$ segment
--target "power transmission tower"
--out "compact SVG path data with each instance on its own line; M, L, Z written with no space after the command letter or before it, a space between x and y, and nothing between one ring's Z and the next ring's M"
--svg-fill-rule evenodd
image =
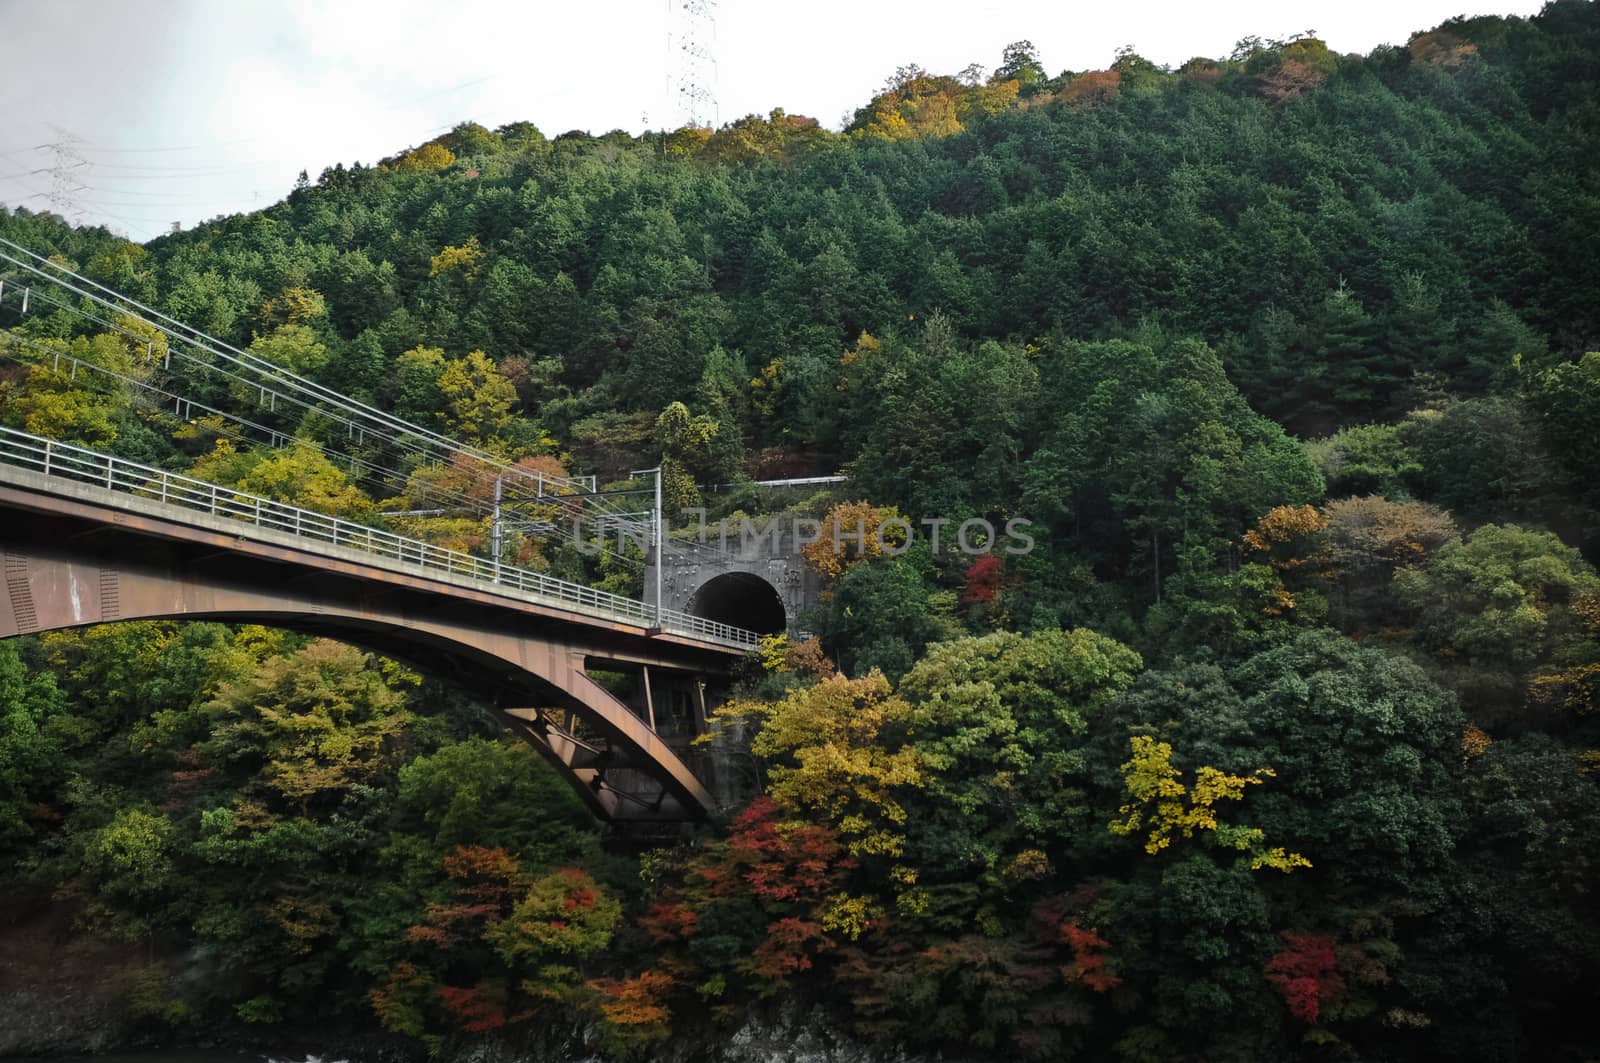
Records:
M680 52L677 85L685 125L696 127L711 127L719 118L715 91L717 68L715 53L715 14L716 0L671 0L676 19L678 48Z
M60 214L72 220L85 213L78 200L78 193L90 190L87 185L82 184L76 171L88 165L88 160L81 154L82 140L69 131L53 125L57 139L39 147L52 153L52 165L41 171L50 177L51 187L44 197Z

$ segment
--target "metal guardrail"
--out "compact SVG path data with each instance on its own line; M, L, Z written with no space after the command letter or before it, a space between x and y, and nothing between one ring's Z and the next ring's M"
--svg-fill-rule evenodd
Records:
M676 610L654 610L642 602L418 540L65 443L0 426L0 462L172 506L234 520L245 526L287 533L301 539L391 559L407 565L494 585L498 592L544 604L566 607L600 618L634 623L741 649L754 649L757 633Z

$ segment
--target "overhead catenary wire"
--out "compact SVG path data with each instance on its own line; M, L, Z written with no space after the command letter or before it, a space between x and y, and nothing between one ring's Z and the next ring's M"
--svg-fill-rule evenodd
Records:
M26 292L36 301L44 302L84 318L127 337L151 350L151 339L98 316L34 290L13 288L9 291L0 290L0 307L8 297L14 299ZM287 439L295 438L293 431L259 425L205 404L191 397L154 389L214 414L254 427L275 437ZM353 454L340 454L344 460L358 464L390 478L389 482L395 484L406 483L409 473L377 464ZM256 383L199 360L202 369L216 373L252 389L256 388ZM486 504L459 493L451 492L455 496L471 506L487 512ZM145 382L113 373L103 367L94 366L102 372L110 373L127 382L143 387L152 387ZM25 339L14 334L1 334L11 341L27 343ZM180 359L194 361L193 357L181 351L173 352ZM318 449L331 456L334 452L318 445ZM72 356L51 351L61 357ZM312 413L319 412L313 409L307 410Z
M20 252L25 259L0 251L0 261L8 262L34 277L113 312L138 317L168 338L168 358L175 357L257 391L261 398L275 404L278 398L324 417L362 437L370 433L376 440L420 457L451 460L459 455L480 463L517 482L530 483L537 477L491 454L359 402L253 354L229 345L2 237L0 244ZM577 497L593 503L600 512L625 527L638 523L635 514L625 514L603 497L588 498L596 489L592 479L536 475L558 497ZM105 325L107 320L54 298L49 303ZM600 549L629 565L639 565L635 559L606 546L602 533ZM230 365L244 373L222 368L216 361Z
M307 396L330 402L346 411L350 415L371 421L376 434L388 433L411 436L447 453L462 453L513 472L510 467L493 455L350 398L251 353L235 347L119 293L0 236L0 245L21 253L31 262L0 251L0 258L97 304L119 312L129 312L130 307L159 331L185 344L304 392Z
M258 356L221 341L32 252L0 236L0 245L16 249L40 266L0 251L0 261L6 261L63 289L119 313L133 313L173 340L258 378L240 377L254 387L266 388L301 405L318 408L318 412L361 433L370 434L401 449L450 459L458 453L515 478L528 475L495 455L355 400ZM200 365L214 364L208 359L185 352L182 356ZM73 279L68 281L40 267L47 266ZM113 300L122 298L126 307ZM169 343L169 351L180 352ZM568 478L574 487L582 486Z
M141 393L174 402L174 415L181 420L192 420L188 415L197 411L267 436L267 445L277 449L279 440L309 447L322 454L331 461L337 458L366 471L360 480L378 480L386 484L406 481L407 475L401 471L379 465L361 457L332 451L318 442L255 422L153 384L8 332L0 332L0 357L21 365L38 365L44 356L69 364L74 373L79 369L110 378ZM425 482L424 493L428 496L457 501L464 508L488 512L485 503L459 492ZM40 361L28 360L5 354L2 348L11 343L40 353ZM260 443L239 430L210 426L214 433L241 442ZM146 398L146 408L165 412L165 408ZM140 396L136 394L129 398L137 402Z

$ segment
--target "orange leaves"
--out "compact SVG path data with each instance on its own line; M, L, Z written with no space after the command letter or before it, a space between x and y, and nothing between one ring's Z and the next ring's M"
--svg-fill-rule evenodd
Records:
M1467 723L1463 730L1461 738L1461 750L1464 758L1470 760L1487 752L1492 743L1491 737L1475 724Z
M459 883L457 892L482 904L496 905L506 903L525 883L526 877L517 858L503 849L478 846L461 846L445 857L443 863L446 875Z
M784 670L806 677L820 680L828 678L837 673L836 665L825 653L818 638L814 637L802 641L791 643L787 649L784 660Z
M601 994L600 1008L607 1021L616 1026L626 1027L659 1026L663 1037L666 1033L665 1025L672 1015L665 1002L676 983L670 975L654 970L647 970L635 977L626 979L597 979L589 982L589 986Z
M1095 930L1082 928L1075 922L1067 922L1061 926L1061 940L1071 948L1074 960L1062 968L1062 973L1069 981L1078 982L1097 992L1105 992L1121 983L1121 979L1108 969L1106 951L1110 946Z
M502 848L490 848L479 846L460 846L444 858L443 865L448 877L459 880L482 878L513 880L521 876L521 867L516 858Z
M1114 70L1089 71L1072 79L1057 95L1058 100L1076 108L1084 109L1099 106L1116 99L1120 94L1121 72Z
M436 985L430 974L409 962L403 961L396 964L388 973L383 984L369 991L368 999L384 1029L410 1036L421 1036L424 1030L424 1005L434 994Z

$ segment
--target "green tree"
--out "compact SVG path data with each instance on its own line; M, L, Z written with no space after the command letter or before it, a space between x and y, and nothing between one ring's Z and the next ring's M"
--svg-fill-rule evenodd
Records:
M923 870L923 882L975 882L999 894L1044 870L1044 854L1068 848L1090 826L1081 747L1089 723L1108 699L1130 684L1141 666L1140 656L1118 642L1084 629L1042 631L1027 636L1005 632L935 644L901 681L898 692L912 704L905 731L927 775L927 793L918 797L909 825L908 853Z
M62 784L67 765L61 738L56 732L54 718L65 710L65 699L50 672L29 669L14 642L0 642L0 847L10 850L35 832L36 800Z
M1444 680L1457 690L1479 719L1487 724L1530 723L1528 713L1566 708L1585 715L1592 710L1596 671L1600 671L1600 579L1579 554L1548 532L1494 524L1481 526L1460 542L1443 546L1425 567L1399 570L1394 580L1402 602L1415 613L1414 643ZM1556 718L1545 725L1558 727L1568 722Z

